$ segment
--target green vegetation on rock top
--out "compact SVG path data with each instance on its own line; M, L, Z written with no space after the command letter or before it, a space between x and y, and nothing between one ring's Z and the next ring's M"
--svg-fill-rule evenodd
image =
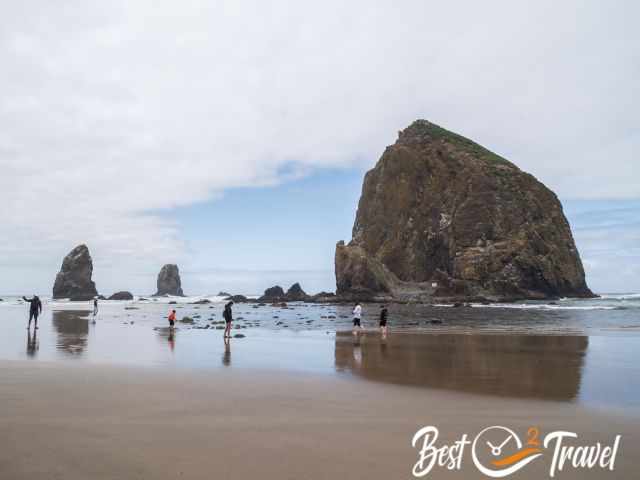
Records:
M465 137L450 131L424 119L420 119L413 122L411 125L401 132L400 138L423 137L427 136L434 140L438 139L442 139L458 147L467 151L476 157L491 163L514 166L511 162Z

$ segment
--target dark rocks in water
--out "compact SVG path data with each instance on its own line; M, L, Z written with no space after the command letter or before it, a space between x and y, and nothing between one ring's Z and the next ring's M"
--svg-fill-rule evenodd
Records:
M246 336L244 334L238 333L233 336L235 338L245 338Z
M276 302L285 301L285 293L281 286L275 286L265 290L263 296L258 299L258 302L272 302L272 303Z
M337 299L335 293L323 291L313 295L307 300L308 302L321 303L333 302Z
M217 295L217 296L224 297L230 297L233 296L229 293L222 291L220 291Z
M296 282L288 289L284 297L289 301L293 302L294 301L307 301L310 297L304 291L301 287L299 283Z
M167 303L170 305L175 305L178 303L175 301L171 301Z
M92 276L93 268L92 259L87 246L83 244L74 248L64 259L59 273L57 274L53 288L53 299L68 298L73 301L85 301L90 300L98 295L95 284L92 280Z
M182 323L188 324L192 324L195 323L194 319L190 317L186 316L179 321Z
M125 310L138 310L139 308L140 307L131 306L127 306L126 305Z
M113 294L109 297L108 296L108 300L133 300L133 296L130 292L126 291L120 291Z
M276 286L266 289L262 297L260 297L257 301L261 303L266 303L276 304L286 302L309 301L312 297L307 294L302 288L300 284L296 282L285 292L282 287L276 285Z
M196 301L192 302L192 304L196 305L209 304L211 303L211 301L207 299L203 299Z
M168 295L175 296L185 296L181 287L181 281L178 266L174 264L166 264L161 269L158 275L157 282L157 291L153 296L164 296Z
M387 148L374 168L366 174L350 243L339 242L336 247L335 266L337 293L343 299L349 298L412 301L429 301L435 297L458 301L481 296L488 300L545 299L561 297L593 297L586 283L582 263L561 205L555 194L532 176L503 158L467 139L424 120L418 120L401 132L395 144Z
M231 295L226 298L227 301L232 301L235 303L245 303L249 301L248 298L242 295Z

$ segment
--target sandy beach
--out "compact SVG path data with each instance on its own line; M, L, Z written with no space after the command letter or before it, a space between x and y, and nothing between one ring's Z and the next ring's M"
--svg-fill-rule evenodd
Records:
M313 375L220 371L213 373L73 364L34 363L3 361L0 365L0 427L3 433L0 451L0 479L113 479L238 478L292 479L307 478L409 478L418 453L410 445L412 435L423 425L437 425L445 442L466 432L473 433L491 424L506 424L519 432L534 424L543 432L565 428L579 432L581 442L611 441L614 434L622 434L622 445L613 472L565 470L560 478L633 478L640 437L640 423L627 417L601 414L566 403L509 399L444 392L411 387L342 380ZM432 471L431 478L484 478L466 460L460 472ZM539 478L547 472L543 462L526 467L515 478Z

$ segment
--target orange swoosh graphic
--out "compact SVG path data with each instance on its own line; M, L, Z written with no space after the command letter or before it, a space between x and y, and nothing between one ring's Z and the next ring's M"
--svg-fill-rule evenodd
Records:
M519 461L520 460L533 454L542 452L542 450L535 448L526 448L510 456L503 459L491 462L496 466L501 467L508 466Z

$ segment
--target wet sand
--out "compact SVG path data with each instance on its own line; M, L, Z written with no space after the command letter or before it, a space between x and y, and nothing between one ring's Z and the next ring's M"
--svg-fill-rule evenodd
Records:
M610 442L616 433L624 436L614 472L567 470L556 478L634 478L637 474L635 459L640 452L640 426L637 420L595 412L570 403L501 398L343 379L319 375L222 370L204 372L104 366L81 363L35 363L6 361L0 362L0 479L89 479L262 478L267 479L334 478L372 479L409 478L418 453L410 446L411 437L422 425L438 425L443 440L452 441L464 432L475 434L488 425L506 425L522 433L533 424L543 432L565 428L579 433L581 443ZM466 457L461 472L433 471L427 478L483 478ZM547 463L531 463L514 478L547 478Z

